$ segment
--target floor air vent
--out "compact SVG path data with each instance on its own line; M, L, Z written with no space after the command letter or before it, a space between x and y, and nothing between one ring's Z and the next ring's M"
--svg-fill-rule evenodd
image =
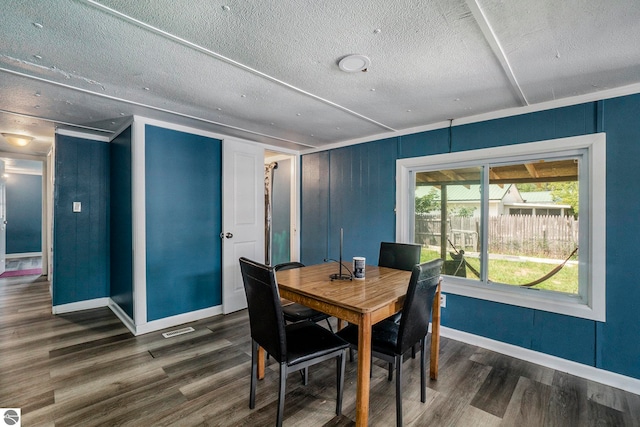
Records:
M188 333L196 331L195 330L195 329L191 327L186 327L184 328L178 329L176 330L163 333L164 338L169 338Z

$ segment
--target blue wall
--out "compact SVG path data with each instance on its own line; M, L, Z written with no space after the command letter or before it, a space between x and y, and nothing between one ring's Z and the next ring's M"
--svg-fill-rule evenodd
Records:
M147 125L145 130L146 176L147 320L149 321L206 308L221 304L221 241L219 235L221 231L221 141L209 138Z
M6 217L7 221L6 232L6 254L12 254L42 252L42 176L11 173L6 182Z
M301 261L308 264L320 262L327 255L336 257L338 228L345 227L345 259L359 254L366 256L371 264L377 263L379 242L395 239L395 159L508 145L587 134L603 131L607 134L607 322L603 323L449 294L447 308L442 310L442 325L640 379L640 310L640 287L629 261L640 257L640 247L632 236L640 235L640 204L638 200L640 171L637 165L640 153L640 94L625 97L471 124L451 128L451 145L447 128L306 155L302 156L302 196Z
M340 230L342 227L344 235L344 258L349 260L354 256L365 256L368 263L377 263L380 241L395 241L395 161L397 157L397 148L395 139L356 145L330 151L311 154L302 156L301 245L301 261L307 264L321 263L324 258L338 258Z
M53 306L109 296L109 147L107 143L56 134L55 181L54 186L53 285ZM72 204L76 201L82 202L82 213L72 213Z
M132 136L131 125L109 143L110 153L110 275L111 279L110 288L110 295L112 299L130 318L134 320L133 300L133 264L132 235L133 231L132 218L132 157L131 152Z

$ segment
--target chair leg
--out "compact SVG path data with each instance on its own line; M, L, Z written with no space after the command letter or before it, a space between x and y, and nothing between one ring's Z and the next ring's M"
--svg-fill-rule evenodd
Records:
M388 365L388 381L392 381L393 377L393 363L390 362Z
M258 344L253 340L251 340L252 352L251 376L250 383L250 400L249 405L250 409L254 409L255 405L255 396L257 377L257 366L258 348Z
M354 356L353 349L349 348L350 363L351 362L355 361L354 360Z
M309 379L308 371L308 367L306 367L302 370L303 380L303 385L308 385L308 377Z
M421 378L421 402L424 403L426 402L426 335L421 341L421 351L420 364L421 374L420 372Z
M287 372L287 368L286 363L280 363L280 376L279 393L278 402L277 419L276 426L281 427L283 420L284 405L285 395L285 391Z
M336 366L337 364L337 392L336 411L336 415L341 415L344 384L344 377L346 361L346 350L337 358Z
M333 329L330 322L330 318L327 318L326 321L330 331L333 333L334 333Z
M402 416L402 393L401 395L402 387L402 367L403 355L397 355L395 359L396 363L396 416L397 426L400 427L403 425Z

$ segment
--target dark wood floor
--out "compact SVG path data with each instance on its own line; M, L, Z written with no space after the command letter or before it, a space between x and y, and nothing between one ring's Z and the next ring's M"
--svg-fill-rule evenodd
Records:
M22 407L23 426L83 426L104 425L159 426L163 425L198 426L272 425L275 421L277 389L277 367L268 365L266 378L258 384L256 410L248 410L250 362L249 330L246 312L211 318L191 324L196 332L165 339L160 332L134 337L107 308L64 315L52 316L48 282L25 283L23 278L0 280L0 407ZM426 403L420 404L418 359L405 362L404 409L405 425L422 426L640 426L640 396L469 345L442 338L440 380L428 382ZM311 369L309 386L303 386L297 373L290 375L287 384L284 425L289 426L352 426L355 414L356 363L347 363L343 416L335 417L335 364L329 362ZM395 401L394 382L387 382L384 364L376 362L371 383L370 426L395 425Z

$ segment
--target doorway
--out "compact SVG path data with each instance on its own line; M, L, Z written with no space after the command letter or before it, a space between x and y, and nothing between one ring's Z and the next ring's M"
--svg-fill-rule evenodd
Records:
M17 158L8 153L3 153L0 159L6 167L1 177L5 188L3 211L3 224L5 228L5 241L4 252L0 255L3 259L5 266L5 271L1 273L0 278L32 276L39 277L47 272L46 261L45 208L45 193L46 184L43 178L46 174L45 160L22 156Z
M297 240L298 236L297 229L297 193L298 189L296 177L297 155L266 150L265 157L265 261L272 266L285 262L298 260Z

